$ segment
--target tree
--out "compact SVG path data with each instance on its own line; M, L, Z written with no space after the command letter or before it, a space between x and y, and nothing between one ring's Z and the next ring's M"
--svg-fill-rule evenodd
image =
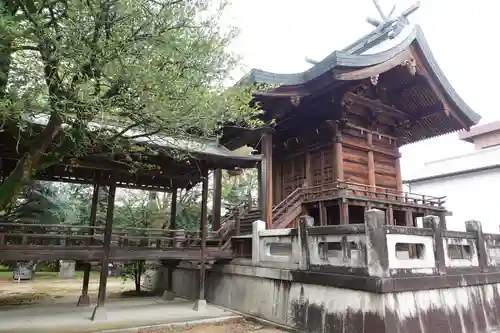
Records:
M224 122L243 122L251 127L259 124L254 115L260 112L258 105L251 104L253 88L237 86L225 88L223 84L239 59L226 51L226 47L235 35L236 29L220 29L219 22L227 3L207 0L62 0L46 1L24 0L4 0L0 9L0 124L18 140L22 155L15 168L0 186L0 211L29 182L35 172L69 157L78 157L99 152L118 153L126 153L135 148L133 142L139 137L152 138L156 134L195 139L213 137ZM43 124L42 128L33 124L35 119Z
M39 224L55 224L64 220L65 208L65 202L58 196L57 189L52 183L44 182L33 182L24 189L19 197L16 201L12 202L9 208L6 212L5 216L14 220L24 222L28 221L31 222L35 221Z
M258 183L258 177L256 169L247 169L249 170L244 170L238 175L231 175L226 172L223 173L222 188L222 201L227 208L234 207L255 197L256 195Z

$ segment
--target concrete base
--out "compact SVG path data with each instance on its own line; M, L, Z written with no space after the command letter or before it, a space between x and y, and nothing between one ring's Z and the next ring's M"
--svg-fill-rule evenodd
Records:
M92 315L91 316L91 320L94 321L106 320L107 318L107 313L105 308L101 306L96 306L93 311Z
M170 291L164 291L162 298L167 301L173 301L175 299L175 295Z
M80 295L79 300L78 298L77 306L89 306L90 304L90 299L88 295Z
M207 311L208 307L206 300L196 300L193 307L193 310L198 312Z

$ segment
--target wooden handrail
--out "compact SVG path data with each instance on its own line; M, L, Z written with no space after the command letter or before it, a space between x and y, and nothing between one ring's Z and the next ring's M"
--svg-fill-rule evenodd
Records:
M317 195L322 191L334 188L351 191L355 194L358 192L362 192L363 196L378 197L382 197L386 199L396 200L400 201L401 200L407 203L416 203L420 202L425 205L436 205L440 208L446 202L444 197L438 197L401 191L393 189L347 181L341 181L337 180L332 182L318 185L310 186L304 188L305 194L314 196Z
M296 205L302 205L303 199L303 187L298 187L283 200L277 205L273 209L273 219L272 223L273 229L280 227L283 218L287 217L287 211L292 211L296 210Z
M438 197L420 194L410 192L400 191L388 188L370 185L357 183L348 181L338 181L339 184L343 184L353 186L357 186L366 189L382 190L386 193L393 192L389 194L396 195L403 197L409 197L410 199L414 199L413 197L421 198L420 200L440 202L444 200L447 197Z

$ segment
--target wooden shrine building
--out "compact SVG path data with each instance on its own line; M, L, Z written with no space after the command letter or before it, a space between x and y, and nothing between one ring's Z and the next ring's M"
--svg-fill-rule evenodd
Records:
M420 28L393 20L379 25L376 30L342 50L334 52L304 72L296 74L279 74L253 69L240 83L245 84L263 83L278 87L255 94L255 100L260 103L264 112L261 119L270 124L267 132L246 130L228 125L225 129L222 142L231 149L245 144L256 147L264 156L262 164L262 209L259 213L269 228L289 227L302 214L310 214L320 225L363 223L363 213L368 206L387 211L387 224L414 226L418 217L431 214L445 217L445 199L403 192L398 147L459 130L467 130L479 121L480 116L470 109L453 89L436 62Z

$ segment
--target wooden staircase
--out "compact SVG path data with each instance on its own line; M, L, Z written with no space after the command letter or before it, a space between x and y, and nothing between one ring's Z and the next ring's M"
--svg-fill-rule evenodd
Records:
M221 227L217 232L216 237L220 238L222 250L227 250L230 246L230 240L232 236L247 235L252 233L252 227L253 223L261 218L261 209L247 209L244 203L237 207L226 216L221 223ZM284 228L288 228L302 212L303 194L302 188L298 188L289 195L281 202L273 207L273 218L272 227L273 229Z

